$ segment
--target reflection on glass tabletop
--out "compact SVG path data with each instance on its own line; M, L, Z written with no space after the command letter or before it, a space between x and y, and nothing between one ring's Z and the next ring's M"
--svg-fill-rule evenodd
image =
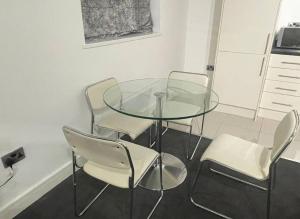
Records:
M211 111L218 105L219 100L217 94L212 90L199 84L188 81L162 78L164 79L153 79L141 79L123 82L120 83L106 90L103 97L104 101L108 107L121 113L136 117L151 119L174 120L195 117Z

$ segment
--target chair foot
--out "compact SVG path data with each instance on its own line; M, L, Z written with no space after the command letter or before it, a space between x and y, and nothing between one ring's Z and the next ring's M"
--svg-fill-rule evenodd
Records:
M198 203L194 201L192 197L190 197L190 200L193 205L204 210L205 210L218 216L226 219L232 219L232 218L223 214L213 210Z

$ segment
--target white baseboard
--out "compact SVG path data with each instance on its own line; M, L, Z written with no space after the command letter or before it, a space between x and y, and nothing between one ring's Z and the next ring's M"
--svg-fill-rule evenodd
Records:
M228 105L221 104L220 103L216 109L216 111L217 111L230 114L236 115L249 118L254 119L255 115L255 110L252 110L244 108L237 107Z
M266 109L262 109L262 107L259 111L258 115L261 117L267 118L269 119L276 120L280 121L285 115L286 113L275 111Z
M9 203L4 206L0 209L0 218L3 219L10 219L16 216L17 215L52 189L72 174L72 163L73 162L69 161L59 168L24 192Z

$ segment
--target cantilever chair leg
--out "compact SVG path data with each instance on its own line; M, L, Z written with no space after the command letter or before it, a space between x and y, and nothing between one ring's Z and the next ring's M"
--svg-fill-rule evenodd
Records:
M249 181L243 180L238 178L214 169L210 168L208 169L212 172L223 176L239 182L267 192L267 202L266 217L267 219L271 219L271 195L275 182L274 184L276 169L276 162L270 169L270 174L269 172L270 177L267 182L268 182L268 188L263 187L253 183L247 182ZM190 194L190 201L191 201L193 205L200 208L212 213L226 219L231 219L231 218L223 214L213 210L205 206L198 203L193 199L192 195L199 179L200 173L204 162L200 162L200 165L198 170L194 181L191 187Z
M160 195L156 202L154 206L151 210L147 217L147 219L150 219L156 209L163 197L163 193L162 176L162 167L160 167L160 182L161 186ZM134 186L132 182L130 180L130 187L129 185L130 193L130 219L133 219L134 205ZM160 158L159 157L161 163L161 156Z
M218 170L212 169L214 168L209 168L210 171L216 174L218 174L233 180L239 182L253 187L257 189L259 189L263 191L267 191L269 189L262 186L252 183L242 179L236 177L222 172Z
M194 191L196 186L199 179L200 174L203 166L203 162L200 162L200 165L197 171L197 173L194 181L191 187L191 188L189 196L190 194L190 200L194 206L195 206L202 209L212 213L226 219L231 219L231 217L229 217L223 214L213 210L203 205L198 203L194 200L192 196L193 192Z
M151 149L152 141L152 127L151 125L149 132L149 146Z
M158 126L157 125L157 121L155 122L154 133L154 140L152 143L152 133L151 136L151 143L149 147L152 148L154 148L152 147L156 145L157 138L158 134L157 136L158 131L157 130ZM151 132L151 129L150 130Z
M239 182L253 187L267 192L267 209L266 211L267 219L270 219L271 207L271 194L273 189L274 189L276 174L276 162L271 168L269 173L270 177L267 181L268 185L268 187L266 188L262 186L249 182L222 172L211 168L210 169L211 172L218 174L231 179Z
M167 122L167 125L165 129L162 134L163 135L168 131L169 127L169 122L167 120L166 124Z
M187 154L188 159L191 160L193 159L195 154L199 147L201 140L202 140L203 132L205 118L205 114L203 114L202 117L201 129L199 138L195 147L193 151L191 156L189 158L189 154ZM192 140L189 140L189 147L190 145L190 141ZM199 128L199 125L198 126Z
M147 217L147 219L150 219L156 209L163 197L163 190L161 190L160 193L160 195L156 202L154 206Z
M189 130L187 142L185 145L187 146L185 146L186 148L186 158L189 159L190 159L189 154L189 149L191 145L191 139L192 129L192 125L190 125L189 128Z
M134 188L130 188L130 219L133 219L134 205ZM160 190L160 195L156 202L155 203L154 207L151 210L147 217L147 219L150 219L163 197L163 190Z
M91 134L94 134L94 116L92 113L91 120L91 132L90 130Z
M156 136L156 130L157 126L155 124L154 130L155 128L154 134L152 134L153 130L152 131L153 127L153 126L150 127L149 140L149 148L152 148L155 144L156 146L156 138L157 134ZM153 137L154 135L154 140L152 143Z
M106 184L101 190L86 206L83 210L79 211L77 205L77 185L78 185L76 173L76 167L78 167L77 163L76 162L76 157L74 152L72 152L73 166L73 189L74 207L74 214L79 217L83 215L89 208L100 196L106 189L109 185L110 184Z
M157 127L158 129L157 122L155 122L155 134L154 132L155 136L155 140L151 143L150 148L152 148L155 144L156 146L157 136L158 138L157 132L158 134ZM169 128L168 127L168 121L167 123L167 127L165 129L162 134L163 135L167 132Z

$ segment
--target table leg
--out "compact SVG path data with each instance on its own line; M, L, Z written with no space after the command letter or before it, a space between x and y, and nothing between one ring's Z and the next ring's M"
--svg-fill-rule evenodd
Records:
M139 185L145 188L152 190L161 190L161 185L164 191L179 186L185 179L187 175L187 170L185 164L178 158L170 154L166 153L162 153L162 120L158 120L157 131L157 149L160 154L160 156L157 163L152 166L146 174L141 181ZM160 115L161 115L161 103L162 95L160 92L157 96L157 104ZM162 174L162 186L160 183L160 174Z

